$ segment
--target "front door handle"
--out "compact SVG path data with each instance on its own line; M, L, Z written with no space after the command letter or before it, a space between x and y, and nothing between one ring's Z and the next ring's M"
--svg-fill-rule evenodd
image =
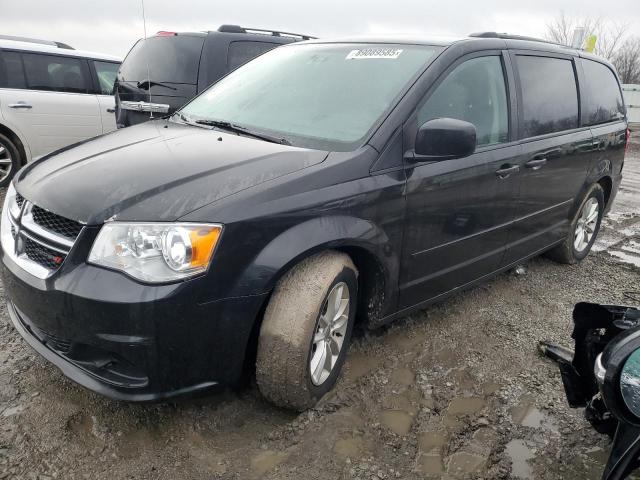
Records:
M547 163L547 158L537 158L527 162L524 166L533 170L538 170Z
M32 105L26 103L26 102L21 101L17 103L8 104L9 108L16 109L31 109L32 107Z
M108 108L105 110L109 113L115 113L115 108Z
M508 177L514 173L517 173L520 169L521 168L517 165L513 165L507 164L508 165L504 165L498 170L494 173L501 179L504 179Z

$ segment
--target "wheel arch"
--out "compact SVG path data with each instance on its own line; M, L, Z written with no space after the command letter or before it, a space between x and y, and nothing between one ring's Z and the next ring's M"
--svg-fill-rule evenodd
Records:
M271 292L279 280L292 268L307 257L326 250L334 250L343 252L349 255L359 272L359 296L358 321L363 321L370 326L375 326L377 320L383 317L395 308L397 299L397 282L399 266L399 251L387 234L378 226L368 220L349 216L317 217L303 222L283 232L266 245L254 260L248 270L244 272L240 284L262 292Z
M252 263L264 273L265 266L275 264L264 287L267 294L254 322L245 353L243 371L254 372L259 335L265 310L272 296L274 288L283 276L303 260L318 253L331 250L346 253L352 260L358 271L358 307L356 313L356 322L362 324L368 328L374 328L382 324L381 320L397 307L397 275L399 267L399 252L395 252L387 235L378 227L366 220L346 216L344 217L324 217L306 221L284 232L270 242ZM256 275L245 272L244 279ZM390 252L381 256L383 251Z
M29 162L31 158L31 154L27 144L19 134L13 129L2 123L0 123L0 133L8 137L15 144L18 149L21 156L21 166L25 165Z
M602 188L604 193L605 211L609 206L609 201L610 201L613 188L613 181L610 175L605 175L599 179L596 183L598 183Z

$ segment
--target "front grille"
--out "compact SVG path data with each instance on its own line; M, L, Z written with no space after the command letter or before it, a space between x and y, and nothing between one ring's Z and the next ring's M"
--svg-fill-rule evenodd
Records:
M28 272L37 277L44 279L49 277L61 267L82 230L84 225L48 211L32 203L27 199L17 194L15 198L16 205L20 205L20 213L18 218L14 218L8 213L4 213L5 219L11 223L11 236L7 238L3 237L3 248L15 262Z
M23 239L23 251L29 259L38 264L51 270L57 269L63 262L66 256L39 243L29 238L25 237Z
M43 228L49 230L72 240L78 236L83 226L79 223L48 211L34 205L32 209L32 213L34 222Z

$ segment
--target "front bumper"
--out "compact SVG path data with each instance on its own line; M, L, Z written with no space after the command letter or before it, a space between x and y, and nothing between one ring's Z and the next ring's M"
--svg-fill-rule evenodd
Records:
M76 383L110 398L131 401L156 401L199 392L235 382L242 372L247 344L265 296L261 295L198 303L201 278L170 285L143 285L119 273L86 264L75 265L68 272L63 269L51 279L41 280L24 271L3 253L2 258L2 272L8 303L8 310L15 328L34 349Z

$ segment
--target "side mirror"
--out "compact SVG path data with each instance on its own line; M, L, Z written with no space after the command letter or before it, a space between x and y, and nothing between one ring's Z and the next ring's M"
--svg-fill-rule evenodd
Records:
M443 160L461 158L471 155L475 151L476 145L476 129L474 125L465 121L449 118L438 118L427 121L419 128L415 142L415 156L416 160L423 160L427 159L438 160Z
M640 328L634 328L623 332L614 338L596 360L595 372L606 406L618 420L640 427Z
M618 421L610 455L603 474L603 479L614 480L626 478L632 471L638 467L638 459L640 455L640 327L636 327L619 334L608 344L603 352L596 358L595 374L602 395L607 408Z

